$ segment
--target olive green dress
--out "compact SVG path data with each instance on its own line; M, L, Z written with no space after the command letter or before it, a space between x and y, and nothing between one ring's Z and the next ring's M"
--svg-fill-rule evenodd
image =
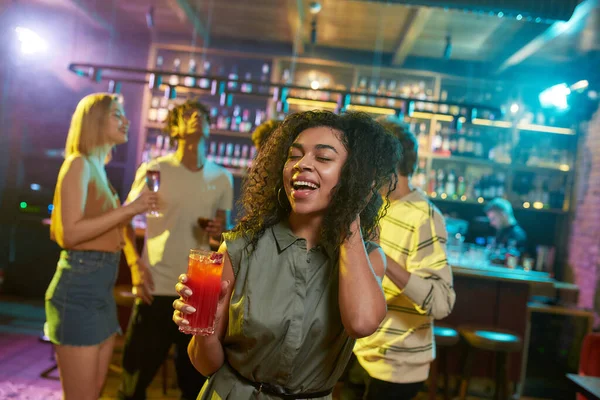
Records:
M350 357L355 341L348 336L341 322L338 299L338 276L337 255L318 247L306 251L306 241L293 235L287 223L281 223L265 231L258 242L256 250L249 256L243 239L229 234L224 235L236 279L229 308L229 325L223 342L226 362L205 384L199 396L202 400L230 399L235 400L255 399L260 400L277 400L277 396L258 391L248 380L276 385L293 394L321 392L332 389L341 375ZM372 251L378 246L367 241L366 245L367 253ZM318 398L323 400L332 399L329 395Z

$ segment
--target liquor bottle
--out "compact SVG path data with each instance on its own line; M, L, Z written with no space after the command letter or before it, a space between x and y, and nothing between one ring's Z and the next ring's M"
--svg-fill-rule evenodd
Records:
M439 109L440 113L445 114L447 114L449 110L449 108L447 104L440 104ZM445 102L447 101L447 97L448 95L447 91L443 90L442 92L441 90L440 101Z
M217 128L217 123L219 112L219 111L218 107L211 107L210 110L209 114L210 124L210 128L213 129Z
M157 96L153 96L151 100L151 106L149 110L148 111L148 120L154 122L158 120L158 110L160 106L160 98Z
M234 65L228 77L229 80L227 86L230 91L237 91L239 87L238 77L239 78L237 71L237 67L238 66Z
M221 113L217 120L217 129L224 130L228 130L231 124L231 118L229 115L228 109L226 108L225 108L221 110Z
M174 62L173 63L173 72L178 73L180 72L181 66L181 61L179 58L175 58ZM169 80L169 84L172 86L177 86L179 83L179 76L174 74L170 76Z
M466 192L466 188L465 179L463 176L459 176L458 179L457 195L460 197L464 196Z
M436 124L435 132L432 143L432 152L437 153L442 151L443 138L441 132L442 128L440 123Z
M281 83L286 84L291 84L292 82L291 74L289 69L284 69L282 76Z
M476 181L473 188L473 193L474 197L478 199L478 198L482 197L482 192L481 179L480 179Z
M227 167L231 166L234 147L232 143L227 143L225 153L225 155L222 160L222 165L226 167Z
M445 173L443 169L439 168L437 172L436 183L437 187L436 188L436 193L440 196L443 192L444 194L445 186Z
M436 171L433 169L431 169L428 174L427 185L427 193L430 194L435 192L437 184L436 183Z
M247 72L244 77L244 81L241 86L241 92L246 93L251 93L252 91L252 84L253 83L247 82L252 80L252 77L250 72Z
M236 132L240 130L241 118L241 109L239 105L236 105L233 110L233 114L231 120L231 122L229 128L232 131Z
M239 167L242 168L247 168L248 166L249 161L248 157L249 153L249 146L245 144L245 145L242 146L240 160Z
M240 160L241 152L241 148L240 144L236 144L234 147L232 160L231 161L231 166L235 167L236 168L240 166L241 158Z
M426 165L426 161L424 160L419 160L419 166L417 170L416 177L415 186L423 190L426 188L427 180L426 174L425 173Z
M377 92L377 83L375 79L371 79L368 90L369 94L376 94ZM375 105L376 103L376 98L373 96L369 96L367 101L369 105Z
M250 112L248 109L244 109L242 113L242 121L240 125L240 132L244 132L247 133L251 131L252 129L252 123L250 120Z
M269 92L270 72L270 67L268 63L264 63L262 67L261 75L260 82L261 80L261 84L259 87L259 93L267 93Z
M224 158L225 154L225 143L221 142L218 145L218 150L217 155L215 158L215 163L222 165L223 163Z
M457 154L460 156L464 155L466 148L466 141L464 129L460 129L457 133L458 133L457 146Z
M499 197L504 197L505 189L505 178L506 180L505 174L501 172L497 174L497 176L496 183L497 181L496 196Z
M157 121L160 122L165 122L167 118L169 111L168 107L169 105L168 99L164 97L161 97L159 102L159 106L157 114Z
M210 88L211 84L210 79L204 77L199 79L199 87L203 89L207 89ZM211 72L211 64L209 61L205 61L203 65L203 69L202 74L205 76L210 76Z
M474 147L475 149L473 138L473 130L468 128L465 143L465 156L473 157L474 155Z
M258 126L260 125L264 122L264 118L266 115L265 111L261 110L262 109L257 109L255 115L255 117L254 126Z
M359 84L357 90L360 93L366 93L367 91L367 78L363 77L361 77L359 81ZM362 95L359 95L357 100L359 104L365 104L366 102L366 97L364 94L360 94Z
M448 197L450 198L456 195L456 175L454 171L455 170L450 170L449 174L448 174L445 187L445 191Z
M390 80L387 90L387 96L396 96L397 84L395 80ZM387 99L387 105L390 107L394 107L396 103L397 102L393 99Z
M217 142L213 141L211 141L209 145L209 151L207 156L207 160L212 161L214 162L216 157L217 151Z
M196 62L193 58L189 60L189 64L188 71L191 76L186 76L184 80L184 85L188 87L195 87L196 85L196 78L192 75L196 75Z

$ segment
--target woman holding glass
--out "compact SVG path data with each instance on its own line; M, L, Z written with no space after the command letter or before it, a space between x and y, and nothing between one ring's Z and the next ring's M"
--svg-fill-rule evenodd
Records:
M55 274L46 292L46 318L45 333L55 345L57 360L65 400L96 400L100 395L112 353L115 335L119 330L113 288L117 275L121 249L123 245L122 227L135 215L146 211L156 200L156 193L147 192L126 206L121 206L116 192L108 180L104 164L109 161L112 148L127 141L129 124L119 98L115 95L99 93L87 96L80 101L73 115L65 147L65 159L60 170L54 194L54 208L51 219L51 238L59 244L62 249Z
M340 116L322 110L290 115L261 149L245 183L241 200L246 213L232 233L225 234L220 251L224 256L221 297L217 310L215 333L207 336L194 335L188 350L192 362L202 374L210 377L198 399L331 399L332 390L347 364L356 339L373 334L386 314L385 300L380 284L385 271L385 258L380 248L368 240L374 238L382 199L379 192L388 193L396 186L395 169L400 156L400 144L365 113L350 113ZM195 310L183 300L194 293L185 284L187 276L183 275L177 289L182 297L174 302L174 321L185 331Z

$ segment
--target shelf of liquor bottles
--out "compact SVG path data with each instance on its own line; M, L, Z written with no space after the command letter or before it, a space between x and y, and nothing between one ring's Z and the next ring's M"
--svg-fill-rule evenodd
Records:
M577 145L577 135L567 121L538 109L522 104L518 113L496 111L491 107L477 107L472 104L484 104L499 110L509 104L514 90L503 84L469 80L426 72L381 68L376 71L370 68L331 61L277 57L212 50L202 53L195 49L156 44L153 55L154 62L151 68L162 71L163 86L156 87L149 95L147 118L148 141L144 151L150 151L170 108L187 98L198 97L210 108L212 138L217 143L213 153L209 144L208 152L213 159L222 161L240 158L245 166L253 153L249 137L257 125L270 118L282 119L287 113L314 108L359 110L375 115L401 115L418 138L421 153L419 186L428 192L436 194L436 200L479 203L495 196L506 196L514 205L525 209L562 211L567 209Z
M233 131L216 129L211 129L211 134L208 141L207 154L207 158L212 161L227 168L235 177L244 177L249 169L256 154L256 150L250 140L250 134L247 132ZM146 144L142 156L142 161L147 161L156 157L166 155L176 150L175 147L171 142L169 137L163 133L164 123L150 122L146 124L147 134Z

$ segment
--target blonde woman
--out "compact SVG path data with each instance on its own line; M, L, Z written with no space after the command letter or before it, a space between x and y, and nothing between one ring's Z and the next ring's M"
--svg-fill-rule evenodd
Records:
M118 97L110 94L91 94L80 101L73 115L65 149L65 160L60 170L54 196L54 209L51 222L51 238L61 246L62 250L55 274L46 292L46 334L55 345L62 386L65 400L96 400L100 395L112 353L114 338L119 329L112 289L116 278L121 250L123 246L122 227L135 215L144 212L157 201L156 193L146 192L128 205L121 206L118 196L106 176L105 163L110 157L112 147L127 142L129 123Z

